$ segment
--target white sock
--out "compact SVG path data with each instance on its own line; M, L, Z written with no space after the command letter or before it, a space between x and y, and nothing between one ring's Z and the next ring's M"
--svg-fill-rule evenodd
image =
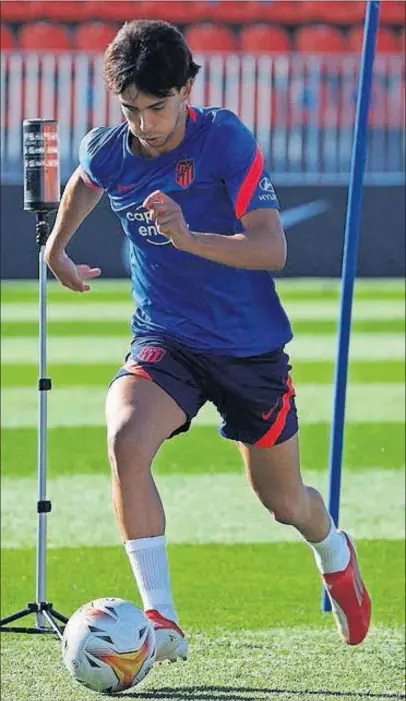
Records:
M173 621L178 622L171 591L166 546L166 536L159 536L130 540L125 542L125 548L128 555L133 573L143 602L144 610L155 609L163 616Z
M314 553L317 566L322 574L326 574L345 570L350 560L350 550L344 533L338 531L332 519L331 520L331 530L325 539L318 543L309 543Z

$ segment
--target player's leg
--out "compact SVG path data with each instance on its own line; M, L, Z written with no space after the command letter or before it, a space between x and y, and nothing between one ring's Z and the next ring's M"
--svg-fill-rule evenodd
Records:
M370 599L360 575L355 551L347 534L337 528L328 514L322 497L319 492L312 487L303 484L300 472L298 442L298 433L287 440L271 447L259 447L247 444L239 444L250 483L263 504L274 516L278 522L295 527L313 550L317 564L331 599L339 630L344 640L350 644L359 644L365 637L369 629L371 610Z
M244 460L249 480L261 501L279 522L296 527L313 551L330 596L334 596L335 611L339 618L340 631L347 642L354 644L362 640L368 629L370 613L369 597L360 579L355 553L346 534L337 529L328 514L320 493L312 487L303 484L300 471L298 441L298 425L294 390L289 374L290 367L288 357L281 348L276 351L252 358L238 359L229 358L212 368L214 400L223 418L221 433L239 444Z
M173 344L155 340L141 339L132 343L131 353L111 384L106 401L106 411L109 457L112 470L114 507L132 569L148 616L153 621L157 642L157 660L185 658L187 653L187 643L177 623L177 617L171 592L165 536L165 516L163 506L151 472L152 461L161 444L172 435L188 429L191 420L205 400L197 377L190 368L194 363L185 362L184 354Z
M106 402L106 411L109 458L112 470L112 488L113 502L120 530L146 613L154 625L157 641L157 660L187 658L187 642L179 626L171 589L165 535L165 516L163 506L151 472L152 460L163 441L186 422L186 414L171 397L156 384L146 379L132 375L124 375L115 380L109 390Z
M315 489L303 484L299 466L298 433L285 441L269 448L239 443L239 447L244 461L248 479L257 496L278 522L296 527L307 541L316 542L324 540L330 530L331 520L328 514L321 494Z
M151 473L152 461L160 445L186 421L186 415L172 397L154 382L132 374L127 374L116 379L110 387L106 401L106 411L108 452L112 473L113 502L123 541L162 536L165 531L165 516L163 506Z

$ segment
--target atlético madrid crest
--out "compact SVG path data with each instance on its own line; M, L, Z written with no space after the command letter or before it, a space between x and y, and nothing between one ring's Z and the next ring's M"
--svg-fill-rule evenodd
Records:
M176 181L181 187L186 188L190 185L194 178L194 164L193 159L186 159L188 160L183 160L177 163L176 168Z

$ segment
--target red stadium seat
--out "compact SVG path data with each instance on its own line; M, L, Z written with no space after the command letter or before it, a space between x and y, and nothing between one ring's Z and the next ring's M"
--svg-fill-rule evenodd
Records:
M88 18L87 7L88 3L83 1L77 2L73 2L44 0L27 3L22 2L18 4L26 4L31 6L25 19L35 20L58 21L75 22L84 20Z
M262 12L261 13L261 19L264 21L286 24L296 24L301 21L302 13L302 5L303 3L296 0L285 0L282 2L278 0L271 1L267 0L260 3Z
M261 21L263 18L263 10L264 2L260 2L253 0L246 2L238 0L227 0L227 3L222 0L209 1L204 2L206 6L207 17L217 22L221 22L242 24L254 21ZM195 3L198 5L202 3Z
M294 44L296 51L310 53L336 53L345 51L345 42L341 31L328 26L319 25L311 27L302 27L297 30L295 34Z
M86 17L98 21L102 20L117 21L122 23L136 19L144 18L148 18L145 14L144 7L145 2L115 0L99 2L90 0L82 3L86 5ZM73 1L72 5L77 4Z
M43 50L62 51L71 49L71 41L70 34L63 26L56 23L46 22L29 22L21 26L18 36L20 49L39 51Z
M208 23L202 23L200 24L190 25L185 32L185 38L192 51L232 51L237 49L237 39L233 32L225 26Z
M5 24L1 23L0 45L2 50L13 50L16 46L16 39L14 34L12 30Z
M239 36L240 43L239 48L245 52L277 52L281 53L291 51L290 39L287 33L281 29L264 24L256 24L243 28Z
M31 13L33 2L19 1L15 0L11 2L6 1L1 2L1 17L2 21L8 21L19 22L31 17Z
M114 38L117 32L117 26L102 22L87 22L79 24L73 34L72 43L74 49L81 51L105 51L108 45Z
M191 2L187 0L172 0L169 2L157 2L153 0L145 0L136 3L138 16L144 19L159 19L175 23L186 24L200 19L202 14L197 7L204 4L200 2Z
M400 37L390 30L384 27L380 27L378 31L377 48L378 53L396 54L400 52L401 48L400 43ZM350 32L347 38L347 51L361 53L364 30L363 26L355 26Z
M404 0L398 1L386 0L383 2L381 2L380 11L380 20L382 24L388 24L399 25L404 26L406 22L406 5Z
M361 2L356 0L351 0L336 2L321 2L317 0L305 1L300 3L301 7L300 16L301 21L306 22L318 22L332 24L339 24L346 25L362 21L365 15L365 2Z

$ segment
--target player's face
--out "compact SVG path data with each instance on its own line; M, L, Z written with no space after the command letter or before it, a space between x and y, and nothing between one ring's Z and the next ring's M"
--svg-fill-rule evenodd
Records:
M156 154L174 149L183 138L186 120L186 102L190 93L190 86L185 86L179 91L174 89L168 97L161 98L138 91L135 86L129 86L119 97L123 113L129 125L130 131L139 141L144 149L152 154Z

